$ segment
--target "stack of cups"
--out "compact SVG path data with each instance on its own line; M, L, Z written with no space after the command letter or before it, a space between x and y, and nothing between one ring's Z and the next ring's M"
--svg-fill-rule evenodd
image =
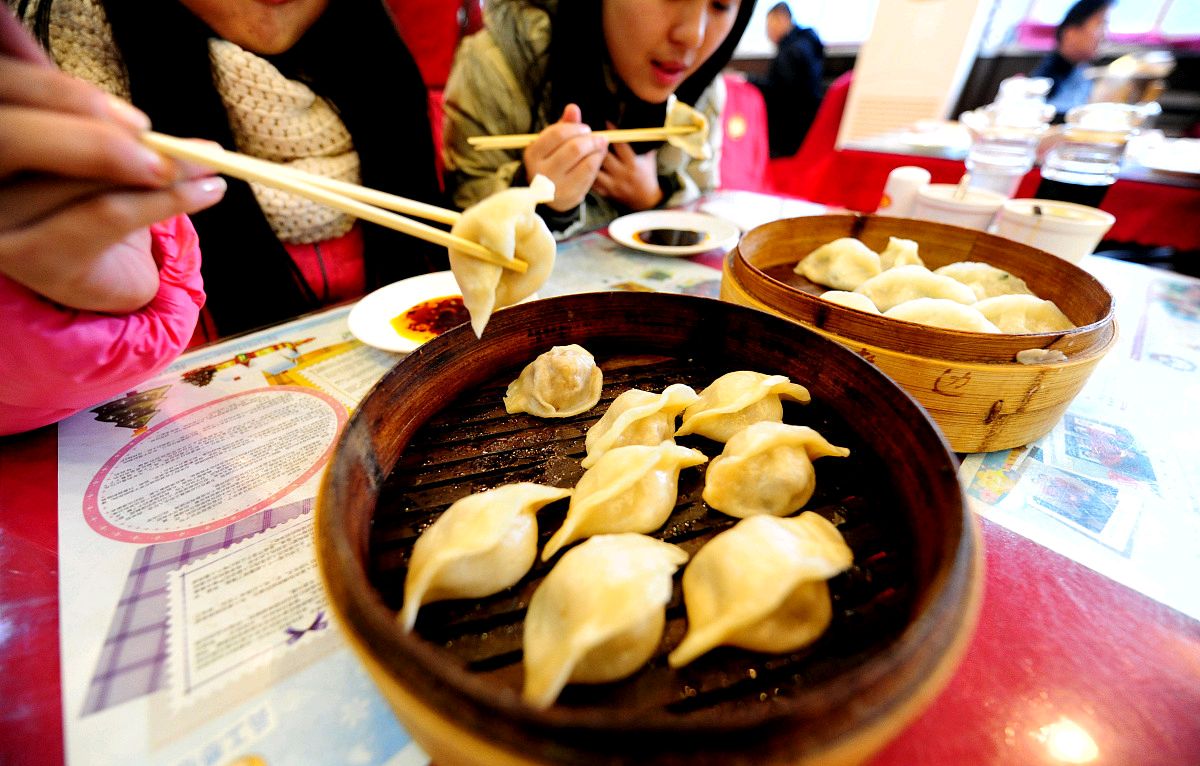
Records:
M931 175L928 170L915 166L901 166L892 170L887 179L881 200L876 211L877 215L900 217L911 217L915 208L918 190L930 183Z

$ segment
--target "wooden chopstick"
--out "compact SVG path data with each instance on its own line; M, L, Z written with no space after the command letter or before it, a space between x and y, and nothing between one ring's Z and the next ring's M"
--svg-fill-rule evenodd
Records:
M697 132L700 128L695 125L685 125L683 126L668 126L652 128L637 128L593 131L592 135L604 136L612 143L622 143L665 140L670 136L685 135ZM467 139L469 144L482 150L493 150L522 148L532 143L540 134L535 133L488 136L472 136Z
M370 199L374 202L386 202L389 207L402 207L411 214L428 216L448 224L458 220L459 213L308 173L226 150L213 144L201 143L148 131L141 136L144 143L162 154L211 167L229 176L270 186L304 197L354 216L463 253L467 255L519 273L527 272L528 264L518 259L509 260L475 242L383 209L361 200ZM345 193L345 187L354 187L354 196Z

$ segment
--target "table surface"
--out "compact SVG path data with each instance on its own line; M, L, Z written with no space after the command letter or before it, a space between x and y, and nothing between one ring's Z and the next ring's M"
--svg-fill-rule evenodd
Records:
M1142 765L1200 763L1200 622L1142 593L1153 588L1131 588L1032 539L995 509L977 503L986 557L984 596L979 624L962 663L944 691L918 719L871 762L877 766L905 764L1057 764L1082 763ZM63 705L60 669L59 516L79 511L60 507L57 485L59 443L54 427L0 440L0 701L0 764L54 764L63 762ZM595 232L559 249L565 256L545 293L571 292L587 286L604 289L646 289L650 286L713 295L718 281L719 254L666 260L627 251ZM711 200L711 211L762 217L793 203L751 195L729 195ZM1097 269L1121 301L1123 285L1157 284L1155 273L1144 267L1118 263L1119 270ZM1184 282L1181 295L1191 313L1183 346L1200 350L1200 282ZM1178 574L1195 582L1197 538L1190 539L1191 561L1179 561ZM1194 381L1174 392L1195 406L1200 389ZM1164 455L1146 449L1157 467ZM1195 450L1180 462L1195 467ZM1169 498L1165 476L1159 488ZM573 273L556 277L569 264Z

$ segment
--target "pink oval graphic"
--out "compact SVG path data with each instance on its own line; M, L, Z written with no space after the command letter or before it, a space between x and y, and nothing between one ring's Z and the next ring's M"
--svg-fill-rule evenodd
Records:
M177 541L225 526L270 506L309 480L327 463L348 416L345 406L324 392L295 386L272 386L233 394L192 408L153 427L131 441L105 463L90 482L83 500L83 516L95 531L114 540L141 543Z

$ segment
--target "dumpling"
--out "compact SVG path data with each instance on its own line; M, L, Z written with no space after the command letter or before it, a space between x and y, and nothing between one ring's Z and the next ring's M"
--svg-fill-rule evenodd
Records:
M623 534L596 536L565 554L534 592L526 614L523 643L525 682L522 696L527 704L540 709L549 707L568 683L602 683L628 677L646 663L658 649L665 625L665 607L672 595L672 575L689 558L683 548L642 535Z
M838 290L828 290L821 294L820 298L824 300L851 308L876 314L880 313L878 309L870 299L864 295L853 292Z
M1012 294L997 296L980 301L975 307L1004 333L1020 334L1027 333L1060 332L1076 327L1065 314L1051 301L1041 299L1033 295Z
M604 415L587 433L585 443L587 454L581 464L586 469L594 465L601 455L614 448L631 445L653 446L665 441L671 441L675 431L675 417L699 397L690 386L682 384L671 384L660 395L638 389L631 389L622 393L613 401Z
M801 403L808 403L811 397L807 389L801 385L790 382L786 376L764 374L751 371L736 371L721 376L702 391L699 399L684 410L682 423L676 435L698 434L717 441L725 442L744 427L760 421L782 422L781 397Z
M645 533L657 529L665 523L676 503L679 474L682 468L703 464L708 458L697 450L683 447L668 441L655 446L630 445L609 450L582 476L577 484L563 524L546 543L541 556L543 561L547 561L562 548L575 541L598 534L630 532Z
M985 333L1000 333L999 329L990 321L973 305L965 305L951 300L935 298L917 298L897 305L883 314L886 317L948 329Z
M480 337L494 310L516 303L534 293L548 278L555 260L556 246L553 235L535 211L537 204L552 201L555 193L553 181L540 175L535 177L528 188L510 188L496 193L465 210L450 233L478 243L509 260L521 259L529 265L526 273L519 273L464 254L451 248L449 252L450 265L461 292L476 335Z
M696 553L683 575L682 586L688 621L688 633L667 660L672 667L684 666L717 646L727 645L769 653L787 653L801 648L815 641L831 622L832 606L826 580L851 567L853 556L835 526L821 516L810 511L791 519L763 515L747 518L712 539Z
M840 238L819 247L810 253L797 264L794 271L815 283L841 290L853 290L866 280L881 273L882 269L879 256L859 240L852 238Z
M668 143L681 149L694 160L708 160L712 158L712 148L708 142L709 136L709 129L707 117L692 107L679 101L673 95L668 98L666 117L664 127L695 127L694 131L686 134L668 136Z
M954 279L972 288L978 300L1006 294L1034 294L1024 281L1008 272L985 263L970 261L950 263L937 269L933 273Z
M405 631L413 629L421 605L438 601L461 598L478 598L494 594L516 583L527 573L536 558L537 538L536 511L545 505L571 495L572 490L527 483L517 483L466 496L453 503L414 543L404 587L404 601L399 618Z
M734 435L727 443L721 455L713 459L707 468L702 499L711 507L728 515L741 518L762 514L785 516L797 511L808 502L815 490L816 480L812 460L827 456L847 457L850 453L848 449L832 445L816 431L808 427L766 421L751 425Z
M895 267L862 283L855 291L871 299L878 309L886 314L888 310L897 305L918 298L943 298L963 304L970 304L976 302L975 293L971 288L949 277L935 274L922 266L907 265Z
M540 355L525 367L516 380L509 384L503 401L508 414L526 412L542 418L558 418L576 415L591 409L599 402L602 389L602 372L589 352L577 343L565 346L555 346Z
M925 265L918 253L918 243L912 240L894 237L889 237L888 246L879 254L882 270L888 270L898 266L909 265L918 265L924 267Z

